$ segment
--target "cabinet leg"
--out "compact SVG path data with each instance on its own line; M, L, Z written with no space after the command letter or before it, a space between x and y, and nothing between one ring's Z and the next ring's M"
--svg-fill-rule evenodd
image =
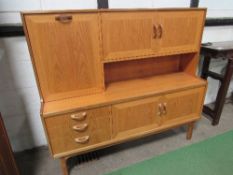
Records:
M192 122L188 124L188 127L186 135L186 139L189 140L192 138L192 134L194 126L194 122Z
M63 174L64 175L69 175L69 172L67 162L68 158L61 158L60 161L61 167Z

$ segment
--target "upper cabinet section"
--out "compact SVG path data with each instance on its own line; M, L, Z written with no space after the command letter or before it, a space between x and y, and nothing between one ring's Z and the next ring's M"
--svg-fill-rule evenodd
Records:
M165 55L195 52L199 51L200 44L205 16L205 10L200 9L180 10L168 10L142 11L108 12L102 12L102 20L103 56L105 62L117 60L122 60L133 59L136 57L161 56Z
M55 14L57 13L48 14L27 14L23 15L25 24L25 28L28 35L28 39L30 43L31 54L37 76L38 84L41 91L41 95L45 101L51 101L76 96L85 95L98 92L103 90L103 86L102 67L100 57L100 36L99 19L97 13L63 13Z
M206 9L190 9L145 9L137 10L133 9L129 10L87 10L39 12L30 12L22 14L23 22L26 35L41 97L43 101L48 102L78 96L83 96L103 92L105 87L104 75L106 75L104 68L104 63L125 60L130 60L146 58L151 58L199 52L201 38L205 17ZM174 70L172 66L177 70L177 59L164 70ZM128 70L128 76L135 76ZM143 74L139 70L136 75ZM130 67L131 63L125 64Z

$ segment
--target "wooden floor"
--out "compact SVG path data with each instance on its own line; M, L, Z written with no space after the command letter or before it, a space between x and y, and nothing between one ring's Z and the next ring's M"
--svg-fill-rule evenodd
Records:
M71 175L102 175L112 171L155 156L165 153L169 151L174 150L183 146L191 144L225 132L233 129L233 119L232 115L233 111L233 104L231 103L225 105L219 126L212 126L210 121L206 118L202 118L195 127L194 130L192 140L186 141L186 128L181 128L159 134L135 141L108 148L97 152L99 155L99 160L87 161L78 165L74 166L71 170ZM40 149L34 150L18 153L16 157L23 175L45 175L52 174L61 175L60 166L60 162L57 160L53 160L50 156L47 147L41 147ZM85 156L81 158L85 161Z

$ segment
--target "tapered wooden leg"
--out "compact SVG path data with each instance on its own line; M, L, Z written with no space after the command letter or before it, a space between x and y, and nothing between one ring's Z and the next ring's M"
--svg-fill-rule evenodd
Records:
M64 175L69 175L69 170L68 169L67 162L68 158L61 158L60 161L63 174Z
M188 124L188 127L186 135L186 139L189 140L192 138L192 134L194 126L194 122L192 122Z

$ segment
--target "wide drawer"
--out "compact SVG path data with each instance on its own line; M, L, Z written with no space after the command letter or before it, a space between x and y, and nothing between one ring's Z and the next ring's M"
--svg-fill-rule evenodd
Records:
M111 107L104 107L102 108L95 109L84 111L80 111L76 113L70 113L68 114L45 118L45 127L50 145L53 155L62 153L76 149L85 147L99 143L111 139L111 132L110 113Z

